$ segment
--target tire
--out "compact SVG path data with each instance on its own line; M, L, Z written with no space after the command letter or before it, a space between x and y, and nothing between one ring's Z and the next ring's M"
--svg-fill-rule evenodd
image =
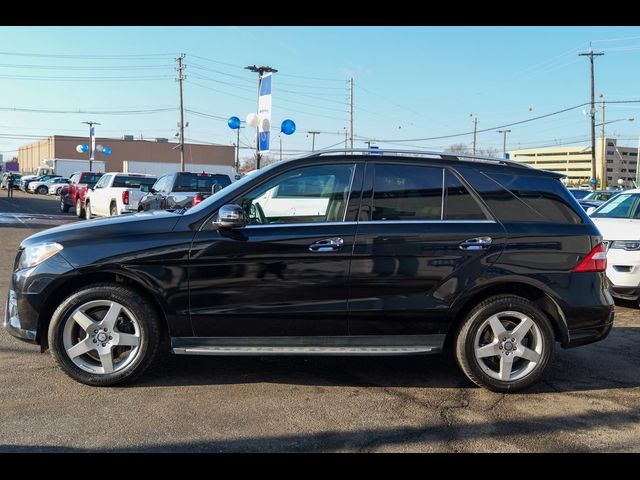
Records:
M48 192L48 188L45 186L41 186L37 188L36 193L42 195L46 195Z
M60 200L60 211L63 213L68 213L69 209L69 207L65 202L64 196L63 198L61 195Z
M85 209L85 213L84 218L87 220L91 220L92 217L91 208L90 202L86 202Z
M57 196L61 196L61 193L62 187L60 187L56 189L55 194Z
M80 199L78 198L76 202L75 211L76 216L79 218L83 218L84 216L84 209L82 208L82 204Z
M153 307L137 291L112 283L102 283L88 286L73 293L60 304L53 314L48 331L48 337L51 353L62 370L70 377L79 382L94 386L111 386L132 380L146 370L156 357L160 340L160 331L158 315ZM79 317L84 327L77 322Z
M117 204L114 202L113 201L110 205L110 216L117 216L118 214L117 208Z
M554 347L554 336L552 327L544 313L532 302L524 298L513 295L499 295L490 298L477 305L465 318L457 334L455 351L457 363L468 378L477 385L498 392L514 392L528 388L540 380L552 356Z

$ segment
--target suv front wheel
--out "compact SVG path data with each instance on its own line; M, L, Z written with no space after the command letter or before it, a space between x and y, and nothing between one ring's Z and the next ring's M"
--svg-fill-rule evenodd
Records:
M456 344L456 356L458 364L469 379L478 385L499 392L512 392L528 388L540 379L552 356L554 345L554 337L552 328L545 314L531 301L515 295L499 295L487 299L474 308L466 317L458 333Z
M109 386L130 380L142 373L152 362L157 353L160 337L159 320L154 308L136 292L126 287L109 283L91 285L77 291L64 300L53 314L48 332L48 338L51 351L58 364L67 375L80 382L96 386Z

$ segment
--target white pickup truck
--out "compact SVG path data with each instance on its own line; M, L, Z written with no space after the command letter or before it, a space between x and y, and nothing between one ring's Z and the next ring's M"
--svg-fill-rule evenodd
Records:
M134 213L138 211L138 203L145 194L140 187L151 187L158 178L152 175L129 173L106 173L87 194L85 205L85 218L89 219L95 216L114 216L127 213Z

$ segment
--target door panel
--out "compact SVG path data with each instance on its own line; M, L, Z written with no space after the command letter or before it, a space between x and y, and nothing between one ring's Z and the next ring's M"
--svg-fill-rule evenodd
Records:
M196 336L242 336L347 335L347 284L349 261L353 244L356 225L351 223L251 226L225 234L215 231L199 231L192 246L189 274L192 322ZM339 250L321 252L308 250L312 244L331 238L342 238L343 244Z

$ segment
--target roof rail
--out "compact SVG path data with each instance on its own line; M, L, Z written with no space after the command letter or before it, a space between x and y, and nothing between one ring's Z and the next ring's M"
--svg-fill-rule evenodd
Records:
M498 164L530 169L535 168L530 165L511 160L497 158L456 152L438 151L416 150L388 149L368 149L364 148L360 149L328 149L315 151L303 156L303 158L309 158L318 157L326 155L339 155L356 154L378 156L383 156L386 154L391 154L400 156L438 158L444 160L455 160L485 163Z

